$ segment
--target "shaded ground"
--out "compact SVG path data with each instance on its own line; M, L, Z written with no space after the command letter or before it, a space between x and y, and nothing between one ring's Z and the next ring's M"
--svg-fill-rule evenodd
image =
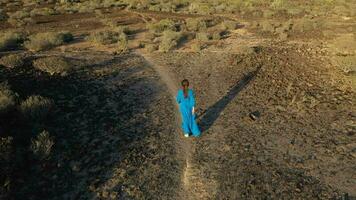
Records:
M55 149L48 165L44 166L33 161L24 172L21 166L16 166L24 174L18 174L18 178L12 187L11 199L36 199L40 198L53 199L83 199L96 198L115 199L130 196L137 199L146 198L154 198L165 199L180 191L181 186L180 177L182 164L176 156L178 149L175 144L178 135L175 130L174 108L169 95L153 70L145 65L143 58L131 54L114 57L100 53L89 53L84 54L75 54L69 55L81 59L85 63L93 63L84 69L66 77L50 77L30 68L15 74L2 68L1 80L6 78L13 87L21 96L25 96L29 93L39 94L54 99L58 111L52 115L52 119L48 122L50 131L56 138ZM15 127L10 127L6 130L17 131ZM161 185L169 186L162 189Z

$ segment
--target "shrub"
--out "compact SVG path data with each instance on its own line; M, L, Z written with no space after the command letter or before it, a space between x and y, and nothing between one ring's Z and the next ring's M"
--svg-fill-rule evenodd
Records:
M221 32L219 31L215 31L212 36L212 39L215 40L220 40L221 38Z
M126 34L130 34L131 32L130 28L127 26L118 26L113 29L114 31L119 33L119 34L123 33Z
M4 33L0 33L0 51L10 50L18 48L22 43L23 42L23 38L21 34L13 32L8 32Z
M39 121L45 119L48 115L50 111L53 107L54 106L53 101L47 98L40 96L36 95L28 97L25 101L23 101L20 105L20 109L22 113L27 119L35 121Z
M203 42L204 43L208 41L209 41L209 35L207 33L203 32L198 32L200 33L196 33L196 38L199 42Z
M189 31L203 31L207 29L207 23L204 19L200 18L188 18L184 21L186 21L186 26Z
M62 57L58 57L55 56L51 57L46 57L37 59L33 62L33 66L37 69L41 70L41 71L49 73L50 75L59 74L63 76L67 75L68 73L72 71L74 67L72 65L68 60Z
M118 42L120 34L118 32L105 30L106 31L102 31L93 33L86 38L89 41L95 44L100 45L105 45L112 44Z
M20 67L24 65L24 59L23 55L17 54L10 54L12 55L3 56L0 60L0 65L2 65L8 68L13 68Z
M158 50L158 45L154 44L146 44L145 47L146 51L149 52L153 52L157 50Z
M269 21L263 21L260 23L260 27L261 27L263 32L268 32L273 33L275 29L274 25Z
M174 21L170 19L164 19L157 23L151 23L147 25L147 29L148 28L150 32L155 33L161 33L167 30L176 31L176 25Z
M201 43L202 42L195 42L197 43L193 43L191 46L191 50L195 52L200 52L201 51L203 47Z
M32 17L35 16L44 16L55 15L56 13L56 11L55 10L51 8L46 8L46 7L44 8L34 8L30 13L30 14Z
M23 19L29 17L30 17L30 13L26 11L20 10L21 11L17 11L11 14L10 17L10 18L17 19Z
M127 36L126 34L122 32L119 37L118 40L118 51L121 52L126 52L128 49L128 41Z
M43 131L34 139L32 139L30 148L31 148L32 151L39 160L44 160L48 159L52 150L54 144L54 140L53 139L47 131Z
M0 10L0 21L4 21L8 19L8 15L1 9Z
M173 49L178 45L179 41L182 37L182 34L180 32L176 32L168 30L167 30L163 32L162 40L159 46L159 50L163 52L167 52Z
M226 30L235 30L237 27L238 23L234 21L230 20L226 20L222 22L222 27Z
M0 83L0 114L3 114L7 112L13 108L15 108L14 107L16 103L16 94L10 90L10 88L6 81L2 83Z
M25 47L28 49L32 51L36 51L47 50L56 46L58 46L66 43L74 39L71 33L67 32L62 32L58 33L52 32L48 32L46 33L40 33L33 35L30 36L28 41L25 42Z

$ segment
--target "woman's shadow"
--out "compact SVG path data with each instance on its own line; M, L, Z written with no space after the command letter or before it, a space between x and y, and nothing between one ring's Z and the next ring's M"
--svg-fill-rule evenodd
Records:
M237 95L242 90L255 78L262 66L263 65L259 65L255 70L243 76L243 78L239 81L230 89L228 93L215 103L202 112L198 117L198 122L201 128L202 132L207 131L213 124L216 121L220 114L225 108Z

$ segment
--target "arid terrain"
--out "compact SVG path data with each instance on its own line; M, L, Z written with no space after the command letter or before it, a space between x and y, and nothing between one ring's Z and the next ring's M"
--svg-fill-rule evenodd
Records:
M356 3L352 0L273 0L161 1L131 0L61 1L0 0L0 199L30 199L193 199L322 199L345 200L356 199L356 92ZM198 122L203 134L198 138L184 138L180 126L180 115L174 98L183 78L188 79L196 94Z

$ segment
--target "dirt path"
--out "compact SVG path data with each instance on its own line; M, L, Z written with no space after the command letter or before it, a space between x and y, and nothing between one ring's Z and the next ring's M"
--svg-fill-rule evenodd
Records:
M176 142L176 144L179 150L179 156L182 161L185 162L185 166L183 170L182 178L182 182L185 190L181 196L182 199L209 199L212 195L212 191L205 186L211 185L211 180L207 180L200 176L201 172L198 166L193 160L193 156L195 152L195 143L194 138L185 139L182 134ZM159 75L168 88L172 98L172 101L175 102L175 96L178 89L178 85L179 81L169 72L167 68L153 63L153 59L147 54L139 52L139 54L144 57L148 65L152 67ZM178 106L176 106L176 112L175 118L177 126L177 131L175 131L179 133L182 131L179 129L180 125L180 117L178 109Z

